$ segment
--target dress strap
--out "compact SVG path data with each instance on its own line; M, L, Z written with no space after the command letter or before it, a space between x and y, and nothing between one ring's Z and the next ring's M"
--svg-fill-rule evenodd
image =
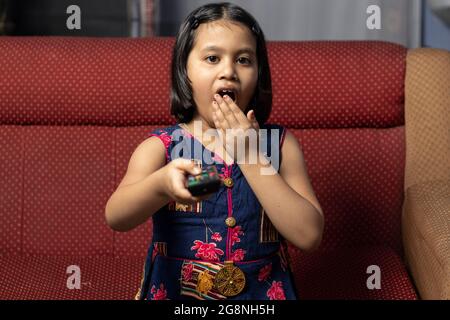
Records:
M153 137L153 136L159 138L160 140L163 144L165 149L166 157L166 164L170 161L169 152L169 148L172 142L172 136L166 130L162 129L157 129L149 133L148 138Z

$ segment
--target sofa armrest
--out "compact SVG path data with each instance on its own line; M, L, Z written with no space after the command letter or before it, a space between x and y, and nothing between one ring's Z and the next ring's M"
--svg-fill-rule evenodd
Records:
M408 51L405 84L405 130L406 138L405 191L408 187L428 181L437 180L450 180L450 90L450 52L445 50L430 48L419 48Z
M406 189L402 218L402 234L406 261L420 296L423 299L450 299L450 181L435 180L414 185Z

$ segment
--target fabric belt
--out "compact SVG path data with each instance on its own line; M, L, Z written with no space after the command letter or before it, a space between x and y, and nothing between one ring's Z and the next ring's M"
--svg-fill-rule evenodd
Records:
M278 252L257 260L241 261L236 263L229 261L220 262L188 259L166 256L163 257L174 260L183 260L181 271L182 275L181 280L181 295L191 296L199 299L220 300L235 296L239 294L245 289L246 281L245 273L236 264L243 264L259 262L274 257Z

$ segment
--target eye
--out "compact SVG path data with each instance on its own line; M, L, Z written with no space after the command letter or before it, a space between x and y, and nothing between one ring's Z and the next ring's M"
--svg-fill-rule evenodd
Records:
M251 60L249 58L245 57L240 57L238 60L238 61L240 64L249 65L251 64Z
M218 57L216 56L210 56L206 57L206 59L208 62L215 63L218 61Z

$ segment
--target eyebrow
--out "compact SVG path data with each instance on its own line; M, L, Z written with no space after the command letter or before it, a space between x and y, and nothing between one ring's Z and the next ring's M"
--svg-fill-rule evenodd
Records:
M209 51L215 51L222 52L225 50L217 46L212 45L206 47L201 50L202 52ZM247 47L246 47L239 49L237 52L238 54L243 53L248 53L254 55L255 55L255 51L251 48Z

